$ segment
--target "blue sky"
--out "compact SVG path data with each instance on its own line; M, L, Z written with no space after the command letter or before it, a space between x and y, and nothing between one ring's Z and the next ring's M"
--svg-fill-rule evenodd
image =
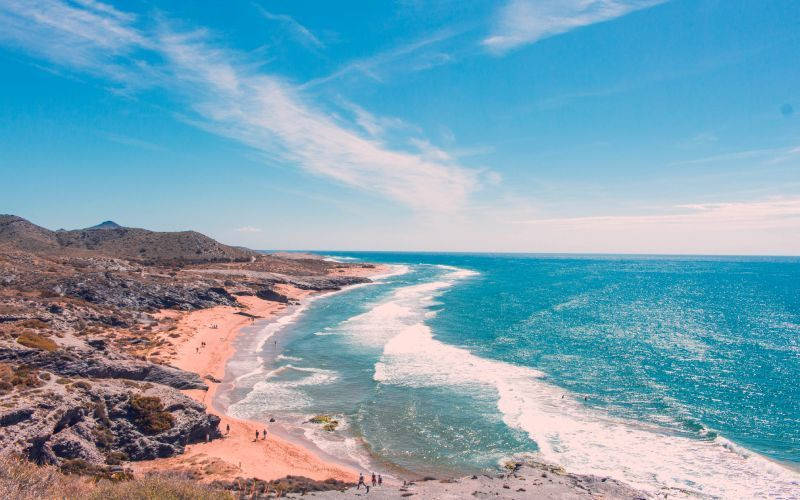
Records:
M557 0L341 2L272 1L178 2L67 0L0 1L0 212L18 214L52 229L84 227L105 219L158 230L197 229L228 243L260 248L317 249L768 254L800 254L800 8L796 1L678 0Z

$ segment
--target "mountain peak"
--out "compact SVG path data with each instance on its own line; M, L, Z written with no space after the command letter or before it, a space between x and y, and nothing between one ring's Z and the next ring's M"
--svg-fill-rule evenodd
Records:
M99 229L118 229L124 227L112 221L108 220L96 225L88 228L86 228L90 230Z

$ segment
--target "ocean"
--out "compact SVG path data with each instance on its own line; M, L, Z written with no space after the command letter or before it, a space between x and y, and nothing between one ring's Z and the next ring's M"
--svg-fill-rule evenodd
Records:
M569 471L614 477L646 491L676 494L691 492L726 498L800 498L800 258L771 258L372 253L326 253L331 258L393 264L391 272L369 284L318 297L260 331L262 341L251 348L253 353L229 365L236 379L227 410L234 416L264 420L271 417L290 424L328 453L395 476L453 476L497 470L509 458L526 457L561 465ZM340 422L333 433L305 421L315 414L329 414Z

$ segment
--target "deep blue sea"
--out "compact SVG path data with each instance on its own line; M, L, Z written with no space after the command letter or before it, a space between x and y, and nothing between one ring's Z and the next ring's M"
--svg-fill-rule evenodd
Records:
M527 456L562 465L569 471L615 477L650 491L677 493L683 490L723 497L800 498L800 258L764 258L366 253L326 253L331 257L393 264L392 272L371 284L320 297L289 313L279 324L267 327L254 369L240 370L229 412L256 420L273 416L304 428L306 436L334 455L350 457L365 467L399 475L455 475L495 469L510 457ZM333 434L303 421L317 413L333 414L342 424Z

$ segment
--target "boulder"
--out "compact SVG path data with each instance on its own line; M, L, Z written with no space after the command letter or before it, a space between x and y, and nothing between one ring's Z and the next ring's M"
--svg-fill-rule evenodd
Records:
M263 288L265 289L258 290L255 295L259 298L264 300L277 302L285 304L289 302L289 298L286 296L269 288Z

